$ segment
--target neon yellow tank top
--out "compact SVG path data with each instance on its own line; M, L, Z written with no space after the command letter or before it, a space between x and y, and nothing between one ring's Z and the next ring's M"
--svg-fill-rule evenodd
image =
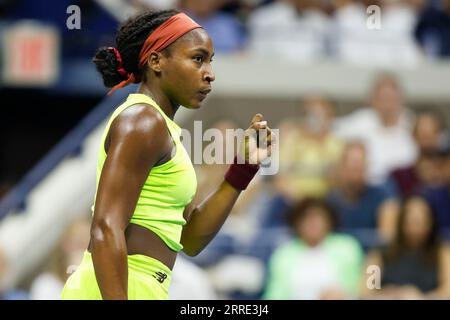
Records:
M184 209L191 201L196 193L197 183L196 175L190 158L180 140L181 128L164 113L156 103L148 96L141 94L130 94L125 102L114 111L107 124L102 137L100 150L98 158L97 173L97 190L102 169L107 156L104 148L105 140L112 122L121 112L132 105L141 104L147 104L159 111L166 121L167 127L176 147L175 155L170 160L163 164L152 168L144 184L141 192L133 215L130 222L144 227L152 231L156 234L166 243L168 247L175 251L180 251L183 247L180 243L182 228L186 222L183 216Z

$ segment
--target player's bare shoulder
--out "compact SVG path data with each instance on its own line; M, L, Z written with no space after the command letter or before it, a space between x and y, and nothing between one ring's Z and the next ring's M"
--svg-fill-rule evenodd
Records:
M144 142L163 145L169 136L165 120L161 113L153 107L145 104L137 104L127 108L118 115L111 125L111 138L120 140L125 139L136 139L141 141L139 142Z

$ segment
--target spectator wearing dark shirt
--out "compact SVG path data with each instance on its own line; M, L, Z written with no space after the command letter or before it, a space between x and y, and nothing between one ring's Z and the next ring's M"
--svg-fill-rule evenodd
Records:
M432 57L450 57L450 0L442 0L440 7L433 6L429 6L424 9L420 15L415 31L415 36L427 56Z
M440 117L436 112L428 111L424 111L419 114L416 121L414 129L414 139L419 151L419 156L417 160L413 165L397 169L392 172L390 178L396 190L402 197L419 192L420 189L427 186L436 186L442 183L442 176L440 171L441 151L445 143L446 138L445 131L445 127Z
M181 11L182 10L202 26L208 33L213 41L214 45L216 51L222 53L231 53L236 52L242 49L246 40L245 35L245 31L243 26L236 16L219 10L224 1L210 0L182 0L179 2Z
M391 176L391 180L398 195L403 198L409 195L419 192L422 188L427 187L438 186L442 178L439 171L441 159L442 158L440 152L435 150L425 150L420 153L418 159L414 165L407 167L394 170Z
M370 186L367 181L367 176L366 151L364 145L358 142L351 142L345 147L342 158L337 169L335 187L328 193L327 200L335 209L338 215L338 225L342 231L348 232L357 237L365 248L375 245L380 241L391 239L395 231L396 222L398 214L398 204L393 194L383 187L379 186Z
M436 214L437 219L439 228L444 234L445 238L450 239L450 150L448 147L442 154L443 159L441 163L441 167L439 169L441 176L445 179L445 183L439 186L431 186L423 188L422 192L425 197L430 203L432 207Z
M362 290L363 297L368 298L395 299L450 299L450 247L442 241L439 235L436 220L431 207L423 197L417 195L409 197L404 201L399 218L398 227L395 239L385 248L371 252L368 256L367 266L379 266L381 277L380 282L381 288L370 290L367 285L369 279L364 279Z

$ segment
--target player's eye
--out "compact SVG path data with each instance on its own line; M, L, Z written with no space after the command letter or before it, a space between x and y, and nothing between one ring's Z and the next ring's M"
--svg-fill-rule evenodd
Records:
M203 57L201 56L197 56L193 57L193 59L195 62L202 63L203 61Z

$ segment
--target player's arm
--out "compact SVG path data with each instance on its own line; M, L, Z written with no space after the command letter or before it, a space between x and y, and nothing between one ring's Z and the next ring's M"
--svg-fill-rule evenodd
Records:
M133 106L122 112L113 122L110 128L106 145L107 155L100 178L96 198L93 221L91 228L91 248L96 277L103 299L127 299L128 270L127 261L127 250L124 232L134 211L141 190L150 170L163 155L162 151L168 135L164 119L155 109L143 106Z
M188 221L183 230L181 240L183 247L183 251L190 256L195 256L211 241L220 229L225 221L239 196L241 190L234 189L228 182L223 181L216 191L213 192L198 206L192 203L186 207L184 214Z
M184 226L181 238L181 242L184 248L184 252L190 256L194 256L201 252L214 237L220 229L231 211L242 190L233 186L225 179L217 189L213 192L199 205L192 203L186 207L184 214L187 224ZM258 163L270 155L272 141L270 133L261 144L268 147L257 150L250 150L246 147L245 149L246 159L252 159L259 151ZM252 124L248 130L252 129L257 130L265 129L270 130L266 123L261 123L262 115L258 114L252 119ZM250 180L256 172L245 172L245 170L241 172L244 177L247 173Z

